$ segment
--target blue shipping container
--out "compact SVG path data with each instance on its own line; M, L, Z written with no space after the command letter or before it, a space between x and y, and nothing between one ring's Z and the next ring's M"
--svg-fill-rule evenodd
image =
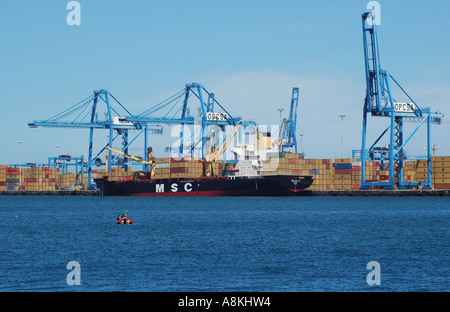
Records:
M339 164L335 164L335 169L350 169L352 168L352 164L350 163L346 164L348 163L341 164L337 163Z

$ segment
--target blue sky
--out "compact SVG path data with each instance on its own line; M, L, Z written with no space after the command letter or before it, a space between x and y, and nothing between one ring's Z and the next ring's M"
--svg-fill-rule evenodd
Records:
M297 133L303 134L302 147L308 158L340 158L340 120L337 114L346 114L344 121L344 157L351 157L351 150L361 147L362 111L365 89L361 15L369 1L354 0L340 1L255 1L251 0L229 1L129 1L81 0L81 26L69 26L66 22L68 0L25 1L1 0L0 5L0 111L2 117L0 143L0 164L17 163L19 152L17 141L21 140L22 162L46 163L49 156L65 153L87 156L89 131L76 129L28 128L28 122L47 119L90 95L94 89L107 89L134 114L140 113L183 88L186 83L198 82L205 86L229 112L247 119L254 119L260 124L275 124L279 122L278 106L288 110L292 87L300 87L300 97ZM442 0L416 1L381 1L381 24L379 28L381 63L407 90L419 106L443 111L450 120L450 43L448 39L450 2ZM437 155L450 155L449 124L432 127L432 143L442 148ZM407 151L412 155L424 154L424 131L419 131ZM369 120L369 141L377 136L388 120ZM151 145L162 147L167 137L167 133L162 137L151 137ZM96 132L96 142L105 143L107 132Z

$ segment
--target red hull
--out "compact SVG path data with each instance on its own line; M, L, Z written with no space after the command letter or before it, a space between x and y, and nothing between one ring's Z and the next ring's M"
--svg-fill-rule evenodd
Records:
M133 222L134 221L128 218L124 219L126 220L119 219L121 220L117 220L117 224L132 224Z

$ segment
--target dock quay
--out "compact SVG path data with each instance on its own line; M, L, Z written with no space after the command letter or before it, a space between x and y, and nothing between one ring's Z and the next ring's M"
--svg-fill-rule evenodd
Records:
M314 196L413 196L432 197L430 196L439 197L445 197L450 195L450 189L423 189L419 190L415 189L397 189L393 190L385 189L372 189L368 190L305 190L305 195Z
M99 191L97 190L14 190L12 191L0 191L0 195L62 195L83 196L96 196L101 195Z
M368 196L389 196L393 197L408 196L431 197L446 197L450 195L450 189L420 189L422 190L400 189L391 190L385 189L372 189L368 190L304 190L300 196L324 196L322 197L331 196L337 197ZM60 195L83 196L102 196L101 192L98 190L59 190L41 191L19 190L13 191L0 191L0 195Z

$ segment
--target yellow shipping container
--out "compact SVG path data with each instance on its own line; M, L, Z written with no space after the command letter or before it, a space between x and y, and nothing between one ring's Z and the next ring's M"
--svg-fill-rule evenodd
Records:
M450 168L450 161L446 162L441 162L443 161L437 162L438 161L433 161L432 164L432 168Z
M450 178L450 173L446 172L433 172L432 174L433 178L441 179Z
M155 169L155 174L170 174L170 168L164 168L158 169L159 168Z
M436 173L450 173L450 168L445 167L443 168L435 168L433 171Z
M171 158L156 158L155 161L155 163L171 163Z
M353 158L337 158L333 160L335 161L333 162L341 164L345 163L345 164L354 162L355 161L357 160Z
M433 156L432 159L432 161L439 161L450 162L450 156Z

